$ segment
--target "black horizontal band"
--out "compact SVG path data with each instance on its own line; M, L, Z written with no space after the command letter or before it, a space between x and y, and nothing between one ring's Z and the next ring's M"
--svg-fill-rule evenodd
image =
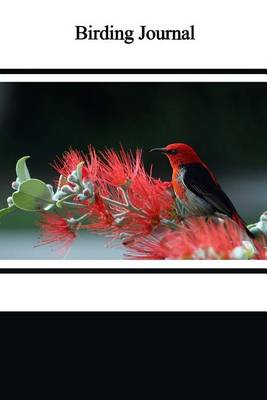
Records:
M216 268L211 268L0 268L0 274L193 274L223 274L267 274L267 268L233 268L229 269L225 268Z
M0 69L0 74L228 74L267 74L267 69L245 69L247 68L237 69L233 68L229 69L203 69L163 68L158 69L156 68L137 68L135 69L131 68L113 69L103 68L99 69L91 68L51 68L43 69L45 68L25 69L16 68L6 69Z

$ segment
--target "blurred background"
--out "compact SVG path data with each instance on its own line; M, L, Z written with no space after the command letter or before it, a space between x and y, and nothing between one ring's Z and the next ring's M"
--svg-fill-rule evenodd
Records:
M174 142L184 142L193 146L216 175L222 187L232 200L241 215L248 223L255 222L261 213L267 209L267 83L245 83L0 83L0 123L1 153L0 164L0 208L6 207L6 199L12 191L10 184L15 178L15 166L17 159L24 155L31 155L28 165L32 176L51 184L56 175L50 163L70 147L86 151L87 145L91 142L99 151L106 146L118 149L120 143L127 149L142 148L146 166L154 165L154 176L170 180L170 168L166 158L155 153L149 153L150 148L161 147ZM0 225L0 259L50 259L61 258L48 246L34 248L38 240L37 214L19 211L2 218ZM122 251L118 248L106 248L102 238L96 238L86 234L77 239L67 258L72 259L101 259L122 258Z

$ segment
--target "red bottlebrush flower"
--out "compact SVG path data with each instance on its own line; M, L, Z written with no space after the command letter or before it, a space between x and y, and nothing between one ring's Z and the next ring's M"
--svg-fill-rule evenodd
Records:
M53 244L58 245L58 252L63 254L69 249L73 242L76 237L77 226L69 224L66 218L62 218L56 214L50 213L42 213L42 219L39 224L41 229L41 238L38 246L42 245Z
M57 172L66 178L74 171L81 162L85 162L82 168L82 180L88 180L94 182L98 179L99 160L96 154L96 152L93 146L88 146L88 154L84 154L76 150L71 149L63 154L62 158L58 157L57 161L53 165Z
M121 147L119 152L117 153L112 149L107 149L101 153L103 158L100 169L101 173L101 177L104 181L110 185L117 186L124 186L137 175L140 169L143 168L141 160L141 151L137 149L135 156L130 152L128 153Z
M83 229L87 229L94 232L101 233L107 233L112 224L114 220L114 219L111 212L102 199L99 194L96 193L95 196L94 204L88 206L88 219L91 223L80 226Z
M133 179L132 183L129 187L128 192L129 200L135 209L142 211L139 213L134 210L130 211L127 218L127 223L126 230L129 234L136 235L134 234L147 235L155 230L160 224L162 218L171 218L171 211L173 207L173 199L170 192L166 187L166 183L154 179L143 171Z
M173 200L170 192L166 188L166 183L159 180L156 180L145 174L139 174L133 181L129 189L129 197L132 203L135 207L140 209L144 211L147 215L153 218L159 218L160 215L164 214L165 218L167 216L173 206Z
M113 232L119 234L124 233L131 237L136 239L138 237L142 238L143 237L150 234L160 226L161 218L161 206L160 201L153 201L153 199L146 202L146 208L139 211L131 210L115 219L115 223L117 220L118 222L113 228Z
M151 260L161 260L168 259L167 254L167 249L162 243L160 238L162 238L162 233L159 235L151 235L140 238L142 239L137 238L137 240L134 238L124 243L128 249L126 256L127 259ZM168 230L164 231L167 235Z
M59 174L65 177L66 178L74 171L79 163L83 161L83 157L81 153L77 150L70 149L70 150L63 153L62 158L58 157L56 162L53 165L53 166Z
M112 234L117 237L125 236L127 239L122 241L124 244L136 239L141 238L149 234L159 227L162 218L168 218L173 204L173 200L171 194L166 189L166 185L159 181L154 180L139 170L139 172L131 182L127 189L126 197L120 199L125 205L125 207L120 207L116 205L111 206L114 218L114 222L112 225Z
M96 182L98 180L99 170L99 159L93 146L89 145L88 148L88 155L84 155L85 164L84 165L82 169L82 176L83 180L88 180L92 182Z
M145 239L134 243L129 246L130 250L128 258L147 259L236 259L240 258L259 259L267 257L266 250L261 243L249 239L245 231L238 226L234 221L227 219L220 221L210 220L206 221L203 217L195 217L180 224L179 230L175 231L167 229L157 235L145 238Z
M135 154L129 152L128 154L122 147L117 154L113 149L104 151L102 155L97 183L100 187L99 192L103 195L103 186L101 186L101 182L105 184L105 189L109 192L104 194L108 198L122 203L128 207L128 209L114 204L110 206L114 219L112 226L112 231L115 236L120 234L135 235L148 235L159 223L161 217L166 217L173 205L173 200L168 188L171 184L154 179L146 173L141 158L141 151L137 150Z

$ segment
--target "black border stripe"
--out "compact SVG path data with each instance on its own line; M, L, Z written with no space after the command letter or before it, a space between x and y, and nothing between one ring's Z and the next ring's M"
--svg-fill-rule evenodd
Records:
M0 74L228 74L267 74L267 69L172 69L174 68L166 69L156 69L158 68L150 69L141 68L135 69L93 69L95 68L90 69L80 68L70 69L66 68L62 69L51 68L45 69L39 68L41 69L0 69Z
M3 322L8 322L11 320L20 320L29 322L32 318L34 322L34 331L36 328L36 320L48 320L49 322L53 320L60 323L65 320L82 321L80 320L91 321L109 320L116 321L123 320L123 324L125 324L125 320L133 320L142 321L149 323L154 320L177 321L188 321L193 320L195 321L212 320L212 333L214 328L214 322L217 320L223 322L223 318L227 321L231 320L235 323L241 321L247 321L255 322L263 319L267 320L267 313L263 311L204 311L200 312L196 311L113 311L30 311L1 311L0 316ZM32 339L32 329L29 334L28 338ZM90 332L92 329L92 325L90 325ZM178 329L181 330L181 324ZM253 325L253 329L255 332L255 328ZM46 334L45 340L47 340L47 336ZM119 330L119 335L122 333ZM8 326L4 325L6 329Z
M226 269L222 268L177 268L173 269L169 268L20 268L0 268L0 274L70 274L130 274L223 274L267 274L267 268L230 268Z
M127 269L123 268L88 268L84 269L80 268L71 268L67 269L55 268L0 268L0 274L127 274L188 274L241 274L267 274L267 265L266 268L233 268L229 269L219 268L203 268L199 269L195 268L177 268L173 269L167 268L162 268L158 269L152 268L131 268ZM212 74L217 75L221 74L228 75L232 74L239 75L239 74L260 75L267 75L267 69L248 69L244 68L240 69L179 69L169 68L159 69L155 68L121 69L109 69L79 68L72 69L68 68L51 68L45 69L41 68L29 69L24 69L16 68L6 69L0 68L0 75L29 74L58 74L62 75L69 74L129 74L147 74L151 75L158 74Z

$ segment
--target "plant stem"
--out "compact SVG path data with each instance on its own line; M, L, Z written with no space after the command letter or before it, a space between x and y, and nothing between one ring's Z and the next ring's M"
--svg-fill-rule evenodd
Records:
M141 215L145 217L147 217L147 214L141 210L142 209L137 208L127 201L127 205L126 203L122 203L112 199L108 198L104 196L101 196L102 200L108 204L111 205L115 206L119 208L123 208L129 211L133 211L136 212Z
M167 226L172 229L177 230L178 226L178 225L170 220L165 219L161 219L160 221L162 224Z
M110 205L111 205L121 208L129 209L129 206L128 205L117 201L104 196L101 196L102 200L106 203Z
M71 218L67 221L71 224L76 223L74 224L80 223L85 219L86 219L89 214L90 213L87 213L85 214L80 217L76 219L75 218Z
M87 208L87 206L82 204L76 203L65 201L62 203L65 204L65 205L77 208L77 207L80 208Z
M118 189L120 189L123 195L124 199L126 205L129 205L129 200L127 192L122 187L118 187Z
M144 216L146 216L146 214L141 210L136 207L132 204L128 194L128 192L123 189L122 188L124 195L124 196L126 200L127 205L128 205L130 210L133 211L137 212Z

